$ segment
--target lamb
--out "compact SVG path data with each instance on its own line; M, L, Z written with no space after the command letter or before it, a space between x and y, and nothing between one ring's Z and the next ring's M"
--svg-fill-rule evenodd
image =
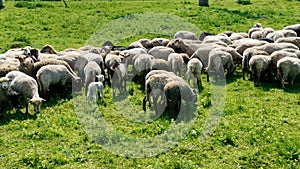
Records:
M85 82L84 80L85 84L85 89L86 87L85 93L87 93L89 84L92 82L95 82L96 78L102 73L101 70L100 66L94 61L89 61L84 68Z
M243 80L245 80L245 75L247 71L248 73L249 68L248 70L249 60L250 60L252 56L257 55L270 55L265 51L252 48L249 48L245 50L243 54L242 65L242 72Z
M192 58L188 63L187 66L188 82L189 86L190 84L190 80L193 79L194 85L193 84L194 88L196 86L196 82L197 82L197 86L201 86L201 72L203 68L203 65L200 60L196 58Z
M176 74L177 75L181 77L182 73L182 69L184 64L184 60L182 55L177 53L170 53L168 57L168 62L170 70Z
M154 47L148 51L148 55L149 54L153 56L157 59L163 59L167 61L168 59L168 57L170 53L175 53L175 51L171 48L163 46L158 46Z
M74 91L80 90L79 89L81 85L81 79L73 74L63 65L45 65L39 69L36 75L37 80L41 93L42 96L45 97L47 96L47 93L49 89L50 85L59 84L64 87L65 85L69 83L73 83L72 86Z
M115 96L115 88L118 87L120 93L121 92L126 90L126 79L128 74L127 67L124 63L116 62L115 63L110 69L114 72L111 81L111 85L113 96Z
M97 82L91 82L88 87L87 96L87 101L90 102L94 103L98 100L98 96L99 98L100 96L101 100L104 100L104 87L103 83L104 79L104 75L100 75Z
M300 59L291 57L287 57L280 59L277 63L277 79L280 81L282 89L283 88L285 88L284 82L289 78L290 82L289 80L290 85L293 85L293 82L297 75L300 74Z
M170 67L168 63L169 62L163 59L152 59L152 70L163 70L170 71Z
M175 33L173 37L174 39L179 38L184 39L197 40L197 37L195 33L188 31L187 31L181 30L183 31L178 31Z
M254 85L259 87L260 83L261 76L267 76L268 78L270 65L270 60L269 56L263 55L253 55L249 61L249 67L251 72L254 79Z
M293 25L289 25L283 28L283 30L292 30L296 32L298 37L300 37L300 24L295 24Z
M300 48L300 37L282 37L284 38L280 38L275 41L275 43L291 43L295 45L299 48Z
M8 88L8 95L19 95L24 98L24 100L30 99L30 103L34 106L34 112L39 114L40 110L41 103L45 101L45 99L39 97L38 89L39 91L37 81L33 78L29 76L22 72L18 71L11 71L5 76L11 80L10 84ZM26 107L26 114L28 114L28 103L27 100L25 105ZM14 77L12 80L9 78Z
M209 74L212 72L216 73L215 74L216 77L217 75L218 74L224 77L224 74L222 70L223 68L227 70L227 71L226 75L229 76L233 74L235 68L231 54L225 51L218 50L217 48L216 48L209 53L208 65L206 70L207 72L207 82L209 82Z

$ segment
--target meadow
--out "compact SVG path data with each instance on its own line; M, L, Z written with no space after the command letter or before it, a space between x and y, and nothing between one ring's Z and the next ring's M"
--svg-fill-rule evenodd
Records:
M111 88L105 87L105 101L99 101L97 106L85 105L84 98L73 96L69 93L53 92L51 96L42 106L40 113L34 114L30 105L30 115L25 115L25 110L9 110L0 116L0 168L190 168L300 168L300 144L299 140L300 128L300 78L296 78L295 85L282 90L277 82L263 82L260 87L254 87L253 81L243 80L239 66L232 77L226 79L226 86L215 87L206 82L206 75L202 75L203 89L199 94L195 116L191 122L176 124L163 118L153 119L141 112L141 105L144 94L139 84L132 83L128 88L128 95L112 98ZM83 0L79 1L67 1L68 8L60 1L4 1L4 8L0 10L0 47L1 54L9 49L28 45L40 49L46 44L51 44L55 49L78 48L87 44L102 45L104 40L110 40L117 45L128 45L132 41L144 38L165 37L170 39L177 29L187 29L199 35L203 31L217 34L224 31L245 32L254 24L258 22L264 26L279 29L292 24L300 23L300 0L251 0L250 4L244 5L228 0L211 0L208 7L199 7L196 1L187 0L135 1L128 0L94 1Z

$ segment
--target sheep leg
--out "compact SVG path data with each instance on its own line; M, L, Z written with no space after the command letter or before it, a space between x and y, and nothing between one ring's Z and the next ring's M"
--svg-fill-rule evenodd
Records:
M145 113L146 111L146 103L148 100L146 95L143 99L142 107L144 111Z
M209 82L209 72L208 71L206 72L207 76L207 82Z

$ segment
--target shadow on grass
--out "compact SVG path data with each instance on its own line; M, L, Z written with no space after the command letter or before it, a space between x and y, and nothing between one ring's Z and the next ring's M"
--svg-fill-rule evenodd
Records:
M19 109L15 109L15 112L16 113L10 113L14 111L14 110L8 110L8 108L6 112L5 110L4 113L0 115L0 125L6 125L12 120L18 120L20 121L29 119L33 119L33 120L37 118L37 114L36 113L32 114L25 114L27 113L23 112Z

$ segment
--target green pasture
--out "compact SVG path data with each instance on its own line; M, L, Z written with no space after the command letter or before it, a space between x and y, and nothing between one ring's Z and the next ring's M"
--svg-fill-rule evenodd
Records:
M237 67L233 77L228 78L225 86L214 86L206 82L206 75L202 75L203 88L198 95L197 110L193 110L194 118L187 122L177 123L164 118L153 119L152 112L142 113L143 86L133 83L128 84L128 93L113 98L109 87L105 87L105 98L96 105L89 105L82 96L53 91L51 96L42 106L40 114L34 114L32 105L29 109L30 115L25 115L25 109L17 110L9 110L0 116L0 168L143 168L209 168L213 169L222 168L300 168L300 77L296 79L294 86L286 85L287 89L281 89L277 81L263 82L260 87L255 87L252 81L242 80L240 67ZM288 25L300 23L300 0L253 0L247 5L228 0L209 0L210 7L199 7L197 1L186 0L134 1L129 0L93 1L84 0L78 1L66 0L68 8L60 1L32 1L3 1L4 8L0 10L0 48L1 53L11 48L23 47L27 45L40 49L46 44L50 44L59 51L68 48L79 48L87 44L102 46L103 40L110 40L117 45L128 45L132 42L141 38L152 38L159 37L172 38L174 31L184 29L195 32L199 36L202 31L218 34L224 31L247 32L250 27L258 22L264 26L278 30ZM184 104L184 111L189 111L189 106Z

